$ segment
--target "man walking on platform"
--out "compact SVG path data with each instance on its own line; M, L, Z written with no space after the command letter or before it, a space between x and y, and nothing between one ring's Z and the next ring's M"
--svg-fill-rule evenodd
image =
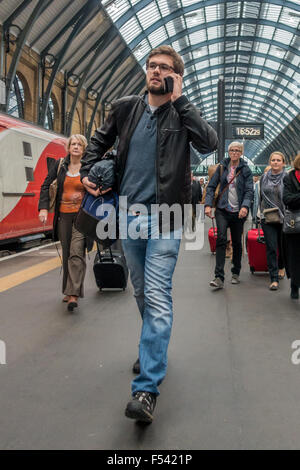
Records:
M167 366L167 351L172 327L172 279L179 250L182 227L171 226L167 240L162 230L163 226L157 213L151 210L153 204L177 205L181 208L191 200L190 153L190 141L199 152L207 153L217 148L217 137L215 132L200 116L199 110L182 95L182 81L184 65L180 56L169 46L161 46L151 52L146 62L146 71L147 92L142 96L123 97L113 103L109 116L101 128L97 129L82 161L82 181L88 191L97 194L87 176L90 169L118 139L116 162L116 173L119 195L127 197L129 209L120 206L120 218L126 209L128 228L132 222L139 224L141 236L137 240L128 235L122 242L134 289L134 294L143 322L139 348L139 375L132 381L132 399L127 405L125 412L127 417L141 421L152 422L153 412L159 392L158 387L164 378ZM140 204L144 208L137 211L130 210L133 204ZM158 227L156 237L151 237L153 226ZM168 85L171 89L166 89L165 77L170 77Z

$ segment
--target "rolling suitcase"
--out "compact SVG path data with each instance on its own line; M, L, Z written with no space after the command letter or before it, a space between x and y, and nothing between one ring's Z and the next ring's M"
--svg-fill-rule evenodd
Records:
M109 288L117 288L125 290L127 285L128 275L128 269L125 258L124 254L120 251L112 251L110 247L105 251L101 253L98 243L97 244L97 253L95 257L93 269L97 286L100 290Z
M208 234L209 243L210 245L210 249L213 254L215 254L216 250L217 231L217 229L214 222L214 218L212 218L212 227L209 229Z
M246 237L246 247L248 255L248 259L250 267L250 270L252 274L256 271L261 272L268 272L267 260L266 253L266 246L265 244L263 230L258 225L258 228L253 228L248 231Z

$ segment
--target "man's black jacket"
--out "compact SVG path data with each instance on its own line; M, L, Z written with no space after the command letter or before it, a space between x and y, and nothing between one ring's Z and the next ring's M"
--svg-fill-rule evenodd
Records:
M199 111L184 95L173 102L169 101L156 110L157 116L157 146L156 165L157 203L171 205L175 203L185 204L191 202L190 151L190 141L198 151L205 154L215 150L218 144L217 135L213 128L202 119ZM93 164L100 160L106 151L113 146L117 137L119 138L116 160L116 171L117 185L119 190L124 172L131 137L145 109L146 104L143 96L129 96L117 100L112 104L112 108L107 119L101 128L97 129L82 159L81 178L86 177Z

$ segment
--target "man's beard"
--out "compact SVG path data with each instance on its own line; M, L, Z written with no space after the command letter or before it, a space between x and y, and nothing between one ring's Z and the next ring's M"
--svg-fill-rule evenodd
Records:
M155 86L150 84L150 79L147 83L147 89L151 94L156 95L162 95L166 92L165 91L164 87L163 82L159 88Z

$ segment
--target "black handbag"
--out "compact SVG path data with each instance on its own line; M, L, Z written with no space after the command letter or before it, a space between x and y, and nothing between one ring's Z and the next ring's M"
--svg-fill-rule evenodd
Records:
M285 211L284 217L283 228L283 232L287 234L299 234L300 232L300 209L294 211L287 209Z

